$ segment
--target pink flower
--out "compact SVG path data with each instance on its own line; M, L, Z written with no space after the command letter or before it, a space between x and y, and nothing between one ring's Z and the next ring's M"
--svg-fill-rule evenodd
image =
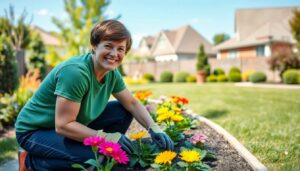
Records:
M126 152L121 149L119 149L119 150L112 153L111 155L113 158L113 159L119 163L123 164L127 164L129 160L127 155Z
M99 152L106 156L106 155L110 155L115 152L120 150L121 148L121 146L117 143L115 143L111 141L106 141L108 142L105 142L101 144L99 144Z
M194 135L190 138L190 142L195 145L199 143L203 144L206 140L207 138L207 136L203 134L199 134L199 133Z
M93 147L97 146L102 143L105 142L105 139L101 137L97 136L93 136L85 138L83 143L85 144L83 145L89 146L93 146Z

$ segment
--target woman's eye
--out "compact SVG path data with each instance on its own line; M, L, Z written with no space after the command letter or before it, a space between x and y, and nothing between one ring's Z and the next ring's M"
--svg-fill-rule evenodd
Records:
M119 52L124 52L126 50L122 49L118 49Z

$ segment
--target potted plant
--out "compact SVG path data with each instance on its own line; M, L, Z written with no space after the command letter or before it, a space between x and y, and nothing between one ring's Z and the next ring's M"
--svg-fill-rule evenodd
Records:
M199 50L197 54L197 61L196 66L197 72L196 76L197 80L197 83L200 84L204 83L205 81L206 76L210 73L210 65L208 63L208 58L205 52L203 44L201 44L199 48Z

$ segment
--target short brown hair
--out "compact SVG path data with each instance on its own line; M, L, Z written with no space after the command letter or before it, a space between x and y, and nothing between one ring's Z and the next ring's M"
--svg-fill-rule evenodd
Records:
M126 53L131 49L132 41L131 35L130 33L124 25L120 22L116 20L104 20L104 21L97 23L94 27L91 32L90 38L90 42L92 46L97 46L101 41L105 41L109 40L114 41L119 41L126 40Z

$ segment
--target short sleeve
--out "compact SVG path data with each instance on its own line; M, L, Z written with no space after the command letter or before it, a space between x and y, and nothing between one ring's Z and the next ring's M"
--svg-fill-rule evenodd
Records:
M116 93L120 92L126 88L125 84L121 75L119 71L117 69L112 73L114 73L115 81L114 87L112 93Z
M61 96L73 101L78 102L80 103L83 97L87 91L88 89L88 74L78 65L69 65L65 66L59 70L58 71L55 76L56 82L56 86L54 94L57 95Z

